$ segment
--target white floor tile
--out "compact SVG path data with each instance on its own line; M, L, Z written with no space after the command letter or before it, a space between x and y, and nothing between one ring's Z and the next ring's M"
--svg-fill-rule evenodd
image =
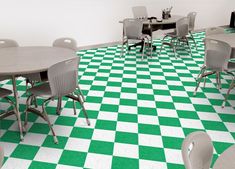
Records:
M224 142L231 143L235 143L235 141L231 134L229 132L217 131L207 130L206 132L208 133L212 140L213 141Z
M28 160L13 158L9 158L4 164L1 169L25 169L29 168L31 162L32 161Z
M18 144L6 142L0 142L0 146L4 148L4 156L9 157L18 145Z
M118 114L115 112L111 112L99 111L98 118L99 119L106 120L117 121Z
M66 144L65 149L68 150L72 150L84 152L88 152L88 151L90 144L91 140L87 139L73 138L69 138Z
M191 119L187 119L181 118L179 119L182 127L185 128L191 128L200 129L204 129L204 127L201 121L199 120Z
M159 124L159 120L157 116L145 115L143 115L139 114L138 117L138 123L145 124L149 124L158 125Z
M164 149L166 160L166 162L171 163L180 164L184 164L183 161L182 157L181 150L171 149L166 148Z
M136 123L126 122L122 122L118 121L117 124L116 131L121 131L125 132L138 133L138 124Z
M138 158L139 156L139 152L138 145L126 144L119 143L115 143L114 146L114 150L113 155L116 156L125 157L134 158Z
M139 145L154 147L158 147L161 148L163 147L162 138L161 136L152 135L144 134L139 134L138 137Z
M161 134L162 136L166 136L175 137L184 138L185 136L182 128L180 127L163 126L160 126Z
M194 104L182 103L174 103L176 110L184 110L191 111L195 111L195 109L193 105Z
M120 105L119 108L118 112L122 113L137 114L138 111L136 106L126 106Z
M176 110L170 109L158 109L157 107L157 112L158 116L165 117L173 117L178 118L178 115Z
M86 159L85 166L83 166L87 168L100 169L109 169L111 168L112 160L112 156L106 155L96 154L92 153L88 153Z
M94 129L92 137L92 140L98 140L103 141L114 142L115 138L115 131L107 130L98 129Z
M162 162L155 161L145 160L140 159L139 162L139 168L142 169L167 169L167 167L166 163Z

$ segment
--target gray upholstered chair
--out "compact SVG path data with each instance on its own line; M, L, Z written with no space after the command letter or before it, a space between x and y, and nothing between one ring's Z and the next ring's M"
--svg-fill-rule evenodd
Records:
M210 27L212 28L207 28L205 31L205 37L206 38L211 35L220 34L221 34L225 33L224 29L220 27ZM219 72L216 74L217 78L220 78L220 73ZM216 87L221 88L220 80L219 79L219 84L216 85L218 86ZM206 76L204 79L204 88L206 85ZM206 48L205 39L204 40L205 50Z
M210 169L213 153L213 145L211 140L208 134L204 132L200 131L199 131L189 134L184 140L182 146L182 155L184 163L186 169Z
M71 38L65 37L63 38L59 38L54 41L53 44L54 47L59 47L71 49L75 51L77 51L77 44L76 40L75 40Z
M81 97L79 91L77 91L78 83L78 66L80 59L79 57L72 59L58 63L52 66L48 69L48 78L49 82L48 83L44 83L31 88L29 90L31 94L27 99L25 114L25 130L27 126L27 122L28 112L33 112L35 113L44 119L48 124L50 128L53 135L54 141L56 143L58 143L58 141L47 114L46 109L46 104L51 100L65 96L73 100L74 110L74 114L76 114L76 105L75 101L78 101L80 104L82 109L88 125L90 125L90 122L88 118L86 110L84 106L84 102ZM42 97L47 99L43 102L42 108L42 112L32 107L31 106L30 101L35 97Z
M212 28L207 28L205 32L205 37L206 37L210 35L218 34L222 34L225 33L224 29L220 27L210 27Z
M0 48L5 48L14 47L18 47L18 43L15 41L11 39L0 39ZM0 81L11 79L11 76L0 76Z
M77 44L76 40L73 39L68 37L62 37L64 38L59 38L54 41L53 43L53 47L57 47L66 48L73 50L76 52L77 50ZM38 82L44 82L48 81L47 73L46 71L44 72L30 74L23 76L27 78L26 83L26 87L28 90L28 83L30 83L32 87ZM62 98L58 98L58 103L56 113L60 115L61 109ZM31 100L37 105L36 103L36 99ZM82 96L84 100L84 96L82 94ZM80 88L79 89L80 91Z
M0 39L0 48L14 47L18 47L18 43L15 41L11 39Z
M148 44L151 37L148 35L142 33L143 25L142 21L138 19L124 19L123 24L123 32L124 30L122 41L122 47L121 56L123 56L124 52L124 45L126 44L127 51L128 49L130 40L134 40L143 41L142 59L144 58L145 46L146 42L148 42ZM152 57L152 44L150 47L150 54Z
M4 88L0 88L0 98L5 100L10 104L12 108L0 114L0 120L11 115L15 114L18 122L18 124L20 131L20 139L23 140L22 125L21 126L20 114L18 113L17 112L15 108L15 104L14 103L8 96L12 94L12 91Z
M219 78L220 72L221 72L225 71L229 60L231 55L231 46L225 42L215 40L205 39L205 45L206 47L204 61L204 65L203 65L199 74L197 78L197 85L194 92L194 94L195 96L202 79L203 78L210 75L214 74L218 75L216 77L216 80L217 84L220 84L220 76Z
M192 33L194 30L195 25L195 21L197 13L195 12L190 12L190 14L189 12L187 16L189 19L189 34L190 34L189 38L192 39L197 50L197 46L194 38Z
M229 147L221 154L220 155L215 162L213 166L213 169L234 169L235 165L234 155L235 153L235 145L233 145Z
M235 58L231 58L228 62L227 66L226 64L225 67L225 72L232 76L232 80L230 84L230 86L225 97L225 99L223 103L222 104L222 108L224 107L228 99L229 95L231 91L235 86Z
M136 6L132 7L132 9L133 15L135 19L147 19L148 17L147 8L144 6Z
M4 151L2 147L0 145L0 168L1 168L3 163L4 157Z
M189 34L189 18L187 17L186 17L179 19L176 23L176 30L174 32L166 33L162 41L161 50L160 48L160 53L161 55L161 51L164 45L168 45L168 46L172 47L174 52L175 58L177 58L176 53L176 48L178 45L178 43L182 42L187 44L189 48L190 52L190 54L192 54L191 51L191 47L190 47L187 35ZM170 38L170 42L164 40L168 37Z
M66 48L73 50L76 52L78 50L77 47L77 43L75 39L67 37L64 37L56 39L53 43L53 47L57 47ZM62 98L58 98L57 111L56 109L57 114L60 114L61 110ZM84 101L85 99L79 86L78 87L78 88L80 92L83 99Z

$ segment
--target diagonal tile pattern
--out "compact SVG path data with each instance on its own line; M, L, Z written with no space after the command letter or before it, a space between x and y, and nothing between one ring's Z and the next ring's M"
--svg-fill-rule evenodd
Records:
M19 135L16 120L13 116L0 121L1 126L0 135L0 144L5 148L5 162L2 169L29 169L50 169L54 168L61 169L79 169L83 168L106 169L140 169L184 169L181 154L181 144L186 135L197 130L204 130L211 136L214 146L214 161L222 151L235 142L235 91L233 90L225 108L220 108L231 79L228 75L222 74L222 90L216 89L215 76L207 78L206 88L199 88L197 96L193 98L193 93L195 85L195 79L203 63L204 49L203 40L205 32L199 32L194 34L198 49L197 51L192 43L192 57L184 48L177 51L179 58L175 59L174 54L170 48L165 47L161 55L154 53L152 58L141 60L141 54L133 48L124 58L119 58L121 47L117 46L87 50L78 52L82 59L79 68L80 86L86 98L85 106L91 121L91 127L87 126L82 113L73 116L72 101L65 98L63 100L63 109L60 116L55 114L56 106L56 101L49 103L47 109L60 143L55 145L48 127L43 120L33 114L29 114L29 127L24 142L19 142ZM25 83L23 78L19 78L17 81L20 98L20 111L23 112L25 108ZM2 81L0 86L11 89L11 81ZM1 109L8 109L7 104L0 102ZM161 41L157 40L153 43L160 49ZM43 101L38 99L39 104ZM24 119L24 113L21 118Z

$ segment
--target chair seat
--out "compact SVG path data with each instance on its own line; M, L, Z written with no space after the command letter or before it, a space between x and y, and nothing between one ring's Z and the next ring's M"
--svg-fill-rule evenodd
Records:
M13 93L12 92L12 91L7 89L1 88L0 89L0 98L3 98L8 96Z
M36 82L47 81L48 80L47 73L47 71L43 71L45 72L36 73L26 74L22 76L32 81L38 81Z
M228 66L228 71L232 72L235 71L235 63L229 63Z
M175 30L174 32L170 32L165 34L167 36L173 37L177 37Z
M50 87L49 82L45 83L44 83L36 86L29 89L29 92L33 94L33 95L37 97L37 96L42 97L48 97L46 98L52 97L52 95Z

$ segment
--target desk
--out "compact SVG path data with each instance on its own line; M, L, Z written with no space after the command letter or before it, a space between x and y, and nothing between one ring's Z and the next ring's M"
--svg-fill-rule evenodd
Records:
M213 167L213 169L234 169L235 167L235 159L234 161L235 153L235 145L231 146L222 153L216 161Z
M16 84L16 77L21 75L40 72L45 71L51 66L59 62L76 57L76 53L72 50L64 48L54 47L43 47L37 46L39 47L14 47L4 48L0 49L0 59L1 57L0 66L0 75L7 75L12 77L13 91L15 99L16 111L17 114L20 115L19 108L18 94ZM21 139L23 139L21 120L22 119L18 118L19 124L19 128L21 135Z
M148 34L151 36L151 42L152 44L152 39L153 35L152 37L153 32L158 30L161 29L161 30L172 29L176 27L176 23L179 19L183 18L183 16L173 15L170 17L172 18L164 19L160 22L155 20L154 18L151 23L149 20L143 20L143 33ZM134 45L135 46L140 45L141 43L141 42ZM123 21L119 21L119 23L123 23ZM145 32L146 29L149 32ZM123 34L124 36L124 32L123 30Z
M169 29L175 28L176 27L176 23L179 19L183 18L183 16L173 15L171 18L167 19L163 19L162 22L155 21L157 20L151 22L149 21L145 21L143 22L144 26L144 28L148 28L147 27L151 29L152 32L160 29L164 30Z
M212 35L205 37L208 39L212 39L226 42L227 43L233 48L232 51L231 58L235 58L235 33L229 33L227 34L218 34Z

